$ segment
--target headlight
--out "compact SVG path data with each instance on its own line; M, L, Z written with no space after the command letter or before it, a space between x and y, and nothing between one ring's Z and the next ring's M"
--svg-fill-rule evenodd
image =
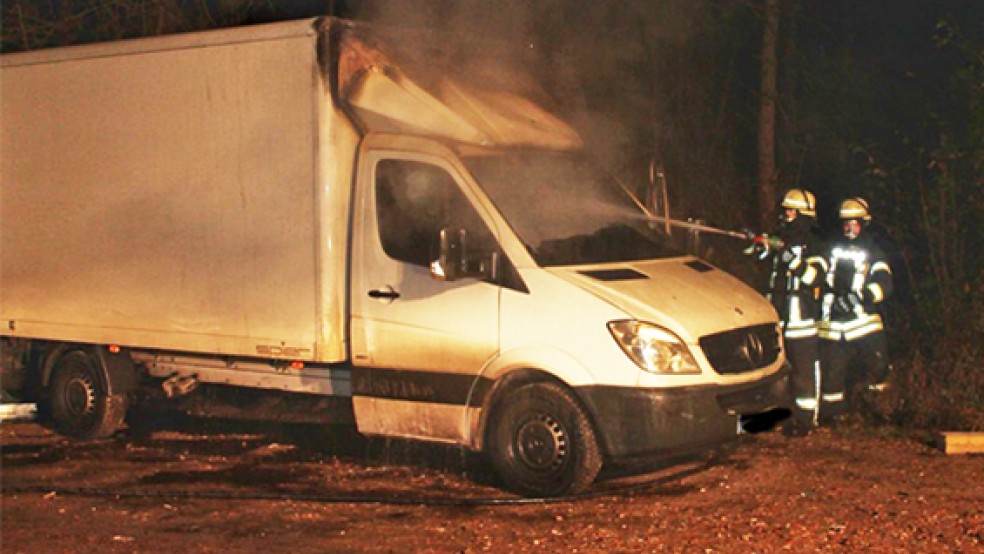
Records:
M616 341L625 353L642 369L651 373L664 375L699 374L700 369L686 345L674 334L662 328L649 323L632 320L610 321L608 327Z

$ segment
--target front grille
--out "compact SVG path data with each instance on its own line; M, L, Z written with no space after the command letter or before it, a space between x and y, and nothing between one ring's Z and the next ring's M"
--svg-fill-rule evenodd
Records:
M720 374L738 374L762 368L775 362L781 350L780 336L776 324L763 324L700 337L699 343L707 358L716 372Z

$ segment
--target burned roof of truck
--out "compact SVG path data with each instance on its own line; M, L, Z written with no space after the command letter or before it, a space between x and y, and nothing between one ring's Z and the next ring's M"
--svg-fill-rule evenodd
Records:
M340 99L351 107L366 128L373 131L434 136L465 144L498 147L537 147L557 149L569 149L582 147L581 139L573 128L532 99L538 95L535 84L507 60L490 55L474 56L452 48L443 48L445 36L435 33L341 23L327 19L324 25L343 25L338 40L337 74Z

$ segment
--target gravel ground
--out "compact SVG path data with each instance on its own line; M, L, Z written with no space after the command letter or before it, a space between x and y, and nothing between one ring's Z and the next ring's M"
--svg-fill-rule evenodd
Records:
M822 430L803 439L790 439L775 431L742 436L738 448L722 461L681 463L645 474L602 481L586 497L549 502L522 502L496 488L483 465L455 450L387 441L365 441L351 435L262 429L177 429L158 431L138 441L125 435L106 441L70 442L33 423L4 423L0 429L2 441L2 529L0 548L3 553L359 552L865 552L984 553L984 456L947 454L914 438L886 437L861 429Z

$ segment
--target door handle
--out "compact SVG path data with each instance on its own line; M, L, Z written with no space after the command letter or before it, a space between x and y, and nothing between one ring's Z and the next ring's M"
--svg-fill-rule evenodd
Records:
M368 292L368 297L376 299L387 299L394 300L400 297L400 293L388 286L386 289L373 289Z

